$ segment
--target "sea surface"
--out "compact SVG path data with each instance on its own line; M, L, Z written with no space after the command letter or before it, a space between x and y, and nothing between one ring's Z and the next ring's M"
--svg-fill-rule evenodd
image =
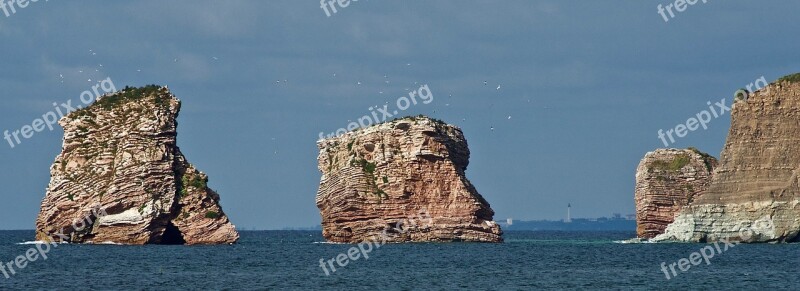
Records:
M800 244L768 244L738 245L710 258L710 264L692 265L688 271L682 273L676 266L677 276L667 280L660 264L676 262L709 245L703 244L628 244L619 242L634 237L634 232L582 232L510 231L505 234L506 242L501 244L447 243L386 244L350 262L344 267L339 267L327 277L320 265L320 259L328 260L347 253L354 245L325 243L319 231L243 231L241 241L237 245L198 246L59 245L51 249L46 260L39 258L7 279L0 272L0 290L321 290L537 290L541 289L686 290L800 290ZM9 262L37 245L29 243L34 236L34 231L0 231L0 261Z

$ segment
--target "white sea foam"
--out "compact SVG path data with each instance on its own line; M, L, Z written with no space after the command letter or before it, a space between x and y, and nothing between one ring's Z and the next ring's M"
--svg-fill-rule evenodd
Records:
M16 244L19 245L32 245L43 244L52 243L54 242L36 241L25 241L27 242L21 242ZM69 244L66 242L57 242L55 243L62 244Z
M623 240L613 241L614 243L625 244L631 244L650 243L655 243L647 239L633 238L631 239Z

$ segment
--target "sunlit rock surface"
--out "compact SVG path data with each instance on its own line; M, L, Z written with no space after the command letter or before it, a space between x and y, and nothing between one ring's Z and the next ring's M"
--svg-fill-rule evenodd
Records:
M328 241L350 243L373 240L386 230L390 230L387 241L392 242L462 241L481 242L502 242L502 230L493 220L494 212L465 176L470 153L462 132L459 128L425 117L411 117L370 127L318 142L319 149L318 166L322 176L316 202L322 214L323 235ZM396 231L398 224L404 221L401 231ZM416 218L429 216L430 220Z
M51 179L36 222L38 240L60 240L77 243L161 244L224 244L237 242L239 235L219 205L219 195L206 186L208 177L188 163L176 144L177 117L182 103L164 87L150 86L142 88L128 88L119 92L101 97L89 107L72 113L59 121L65 132L62 151L50 168Z

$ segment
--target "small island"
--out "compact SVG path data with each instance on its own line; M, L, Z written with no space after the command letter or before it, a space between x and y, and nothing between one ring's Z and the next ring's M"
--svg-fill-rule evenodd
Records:
M380 240L384 242L502 242L502 232L499 225L493 221L494 211L465 176L470 154L464 135L458 127L423 116L399 119L346 133L340 136L321 140L317 143L319 149L318 166L322 176L316 202L322 217L323 236L330 242L347 243L356 243Z
M89 106L71 113L59 121L65 132L62 150L51 167L51 179L36 222L36 240L78 243L107 243L141 245L146 244L228 244L237 242L239 235L219 204L220 196L207 186L208 176L191 165L182 154L176 143L177 117L182 103L165 87L152 85L140 88L129 88L103 96Z

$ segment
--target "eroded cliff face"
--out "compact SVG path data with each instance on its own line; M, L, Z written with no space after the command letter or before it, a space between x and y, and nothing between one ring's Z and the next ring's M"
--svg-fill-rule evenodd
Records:
M164 87L148 86L143 88L129 88L100 98L90 106L70 114L59 121L65 132L62 150L51 167L51 179L37 219L37 240L52 240L80 243L161 244L223 244L237 242L239 235L219 205L219 195L206 186L208 177L188 163L176 144L176 121L181 103Z
M468 241L481 242L502 242L502 230L493 220L494 213L489 204L476 190L465 176L470 153L460 128L424 117L413 117L386 123L317 142L319 149L318 164L322 176L316 202L322 217L323 236L330 242L352 243L376 240L385 230L390 233L385 237L388 242ZM397 224L420 217L427 217L431 219L417 219L418 223L406 223L399 228Z
M667 226L672 223L679 210L684 206L688 205L707 189L714 168L717 164L717 160L709 155L700 152L694 149L661 149L647 153L638 166L636 176L635 198L637 221L637 237L642 238L651 238L663 233Z
M668 226L665 233L656 237L656 242L665 240L694 242L713 241L724 239L747 242L778 242L797 241L800 230L800 190L798 182L798 172L800 168L800 83L789 81L778 81L752 94L747 100L736 102L732 110L730 131L720 159L720 165L713 176L709 188L687 207L683 208L673 223Z

